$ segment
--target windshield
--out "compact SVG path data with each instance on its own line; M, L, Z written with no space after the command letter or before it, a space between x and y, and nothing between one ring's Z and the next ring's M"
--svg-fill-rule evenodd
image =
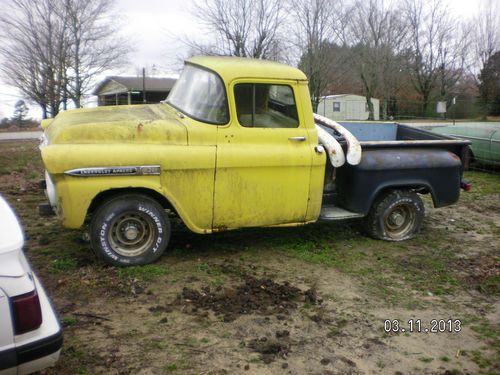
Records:
M185 114L198 120L209 123L218 124L225 124L229 121L228 108L226 94L222 80L214 73L192 65L186 65L183 72L167 98L167 102Z

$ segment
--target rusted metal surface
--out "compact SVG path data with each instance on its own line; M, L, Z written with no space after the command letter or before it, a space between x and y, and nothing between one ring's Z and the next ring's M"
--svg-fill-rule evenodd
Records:
M347 162L352 165L356 165L360 163L362 151L361 150L361 146L358 140L345 128L336 122L332 120L314 113L314 120L319 124L330 128L338 132L343 136L347 143L348 149L346 155Z
M363 160L359 165L347 168L337 168L336 191L338 195L337 205L352 212L367 214L374 200L380 192L389 189L415 190L424 193L431 193L435 207L443 207L454 203L459 199L461 172L461 162L456 154L445 149L426 148L424 153L422 149L414 148L388 148L382 147L378 149L363 149Z
M333 167L338 167L342 166L345 162L345 156L340 144L337 140L322 128L316 124L316 128L318 133L318 139L320 144L324 146L327 151L330 161Z

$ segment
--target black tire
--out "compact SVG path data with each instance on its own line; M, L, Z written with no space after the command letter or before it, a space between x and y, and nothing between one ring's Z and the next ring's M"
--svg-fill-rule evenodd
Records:
M158 259L165 250L170 239L171 231L170 221L162 206L154 200L144 195L136 194L125 194L106 201L93 216L90 226L91 245L99 259L111 265L118 266L131 266L151 263Z
M423 203L419 196L413 191L401 190L393 190L382 194L382 195L376 199L368 215L365 219L365 228L369 235L375 238L390 241L401 241L409 239L415 236L419 231L423 221L425 212Z

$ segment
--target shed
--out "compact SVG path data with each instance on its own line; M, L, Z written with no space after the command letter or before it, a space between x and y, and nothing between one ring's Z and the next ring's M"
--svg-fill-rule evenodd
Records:
M143 77L108 76L96 86L93 92L94 95L98 96L98 106L140 104L144 103L143 91L146 91L146 103L157 103L166 99L177 79L172 78L145 77L143 86Z
M337 95L331 95L322 97L318 105L317 113L333 120L368 120L369 116L368 106L365 97L363 96L351 94L341 94ZM380 116L379 99L372 98L371 101L373 103L374 111L374 119L379 120Z

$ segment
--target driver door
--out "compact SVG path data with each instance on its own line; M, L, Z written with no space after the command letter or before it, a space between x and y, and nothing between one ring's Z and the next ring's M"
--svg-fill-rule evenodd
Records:
M240 80L230 84L228 96L232 110L230 125L218 127L213 230L244 227L276 225L301 223L305 221L308 204L313 145L311 145L305 125L297 106L294 82L281 82Z

